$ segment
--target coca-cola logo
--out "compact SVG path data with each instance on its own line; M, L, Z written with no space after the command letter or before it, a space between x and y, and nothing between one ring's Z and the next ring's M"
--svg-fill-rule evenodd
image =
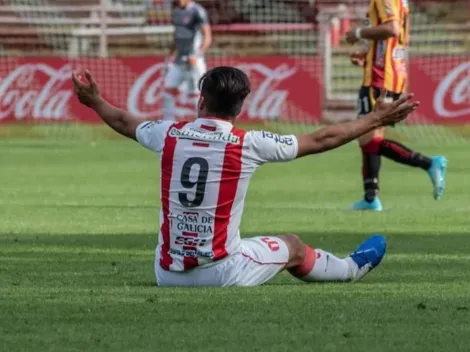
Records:
M437 89L434 96L434 108L438 115L444 118L457 118L470 115L470 61L459 65L455 68L442 80Z
M67 114L67 107L73 92L69 89L63 89L64 84L69 80L72 72L72 65L66 65L58 69L42 63L36 63L34 64L26 64L18 67L0 80L0 120L4 119L11 116L18 120L27 118L40 119L63 119Z
M245 107L247 115L250 119L272 119L281 116L281 110L285 103L289 95L289 91L285 89L278 89L280 84L295 74L298 70L294 67L290 68L287 64L282 64L277 67L272 69L262 64L256 63L251 63L247 64L241 64L237 67L245 72L250 78L256 75L260 75L261 82L254 89L247 101Z
M278 88L282 82L294 75L297 71L295 67L290 67L286 64L282 64L273 69L262 64L258 63L246 63L238 65L238 68L243 70L250 76L256 78L253 91L248 100L245 107L246 115L251 119L263 119L276 118L281 114L281 110L287 99L289 94L288 90ZM146 119L160 118L162 116L164 75L165 64L160 63L151 66L138 77L130 89L127 101L127 107L130 113L139 118ZM183 88L179 95L175 97L176 116L181 117L192 117L195 115L194 108L188 107L188 101L186 92Z

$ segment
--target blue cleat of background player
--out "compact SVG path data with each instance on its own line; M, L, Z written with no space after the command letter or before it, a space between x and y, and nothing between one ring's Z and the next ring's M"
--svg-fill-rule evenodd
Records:
M378 196L376 196L371 203L364 200L359 201L353 204L349 209L349 210L360 211L382 211L383 207L381 202Z
M426 170L430 178L433 185L433 196L435 200L440 200L444 194L446 183L447 159L443 156L435 156L431 158L432 163L430 168ZM363 211L382 211L383 207L381 202L378 196L376 196L371 203L364 200L359 201L353 204L348 210Z
M431 158L432 162L431 167L427 171L428 174L432 182L433 186L433 195L435 200L440 200L445 190L446 182L447 160L444 156L436 156Z
M367 274L374 268L379 265L383 258L385 254L386 250L386 238L382 235L374 235L361 244L353 253L351 253L347 260L354 262L358 269L351 277L351 281L357 281L364 277Z

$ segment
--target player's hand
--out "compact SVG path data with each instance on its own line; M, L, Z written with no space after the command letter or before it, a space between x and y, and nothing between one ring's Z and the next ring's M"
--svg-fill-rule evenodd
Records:
M420 103L419 101L412 101L414 94L403 94L403 96L397 100L391 102L387 100L387 90L382 89L381 94L374 107L373 112L378 119L381 126L393 125L407 118L409 114L416 110L419 107Z
M93 107L100 99L100 95L99 88L93 77L87 69L84 73L86 79L86 83L81 80L81 76L73 72L72 79L74 87L74 91L79 101L83 104L89 107Z
M355 65L360 67L364 67L366 54L366 53L362 51L360 52L355 52L350 55L351 63Z
M193 55L188 57L188 65L189 63L190 67L192 67L196 66L198 58L197 56Z
M356 36L356 28L354 28L346 33L346 38L347 43L352 45L358 42L359 40Z

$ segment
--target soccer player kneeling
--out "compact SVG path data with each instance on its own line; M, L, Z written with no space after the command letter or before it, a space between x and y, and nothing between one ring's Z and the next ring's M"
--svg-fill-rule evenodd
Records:
M385 238L379 234L368 239L346 258L342 259L320 249L313 249L294 234L241 239L239 229L249 182L253 173L264 163L288 161L312 154L321 153L343 145L377 128L399 122L418 107L419 102L412 102L412 94L404 95L395 102L385 103L386 91L382 92L372 112L361 119L321 129L306 135L279 135L264 131L244 131L233 126L251 89L248 77L240 70L230 67L217 67L206 73L200 81L201 97L198 103L198 118L192 122L157 121L139 122L127 112L111 105L101 98L98 86L89 72L85 72L86 82L74 73L72 78L77 96L81 103L91 108L112 128L123 135L136 140L145 147L160 154L161 182L161 207L159 241L156 253L155 269L158 286L250 286L263 284L285 269L295 276L307 282L332 281L348 282L360 279L381 262L386 250Z

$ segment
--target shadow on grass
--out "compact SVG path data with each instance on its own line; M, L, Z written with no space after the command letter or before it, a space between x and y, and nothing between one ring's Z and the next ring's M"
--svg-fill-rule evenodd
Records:
M22 235L0 234L0 250L12 245L28 247L33 246L45 246L49 245L58 246L87 247L109 249L133 249L152 248L156 244L157 230L138 234L121 232L123 233L109 234L95 233L50 235L26 233ZM460 233L450 234L430 233L425 235L410 233L384 233L388 241L388 252L396 254L470 254L470 233ZM306 232L297 234L306 243L312 246L330 251L349 252L355 248L372 234L353 232ZM243 237L272 236L272 233L245 233Z
M87 271L95 267L100 268L103 262L109 261L111 266L115 266L134 279L126 281L128 285L135 287L154 287L154 282L148 280L150 272L153 276L153 262L156 239L156 233L136 234L121 233L114 235L105 234L61 235L42 235L26 234L22 236L0 235L0 255L12 265L27 267L38 265L46 265L60 272L60 265L67 262L75 267L77 261L86 261ZM386 236L388 240L388 251L380 270L380 275L376 274L364 282L387 284L399 283L408 284L431 283L453 283L462 281L467 272L465 268L470 264L470 235L466 233L458 233L450 235L428 234L429 235L397 234L390 233ZM311 246L324 249L340 256L346 255L357 247L368 235L353 232L347 233L318 233L299 233L302 239ZM282 277L269 284L285 286L299 283ZM245 237L258 236L264 234L250 234ZM141 281L145 275L145 281Z

